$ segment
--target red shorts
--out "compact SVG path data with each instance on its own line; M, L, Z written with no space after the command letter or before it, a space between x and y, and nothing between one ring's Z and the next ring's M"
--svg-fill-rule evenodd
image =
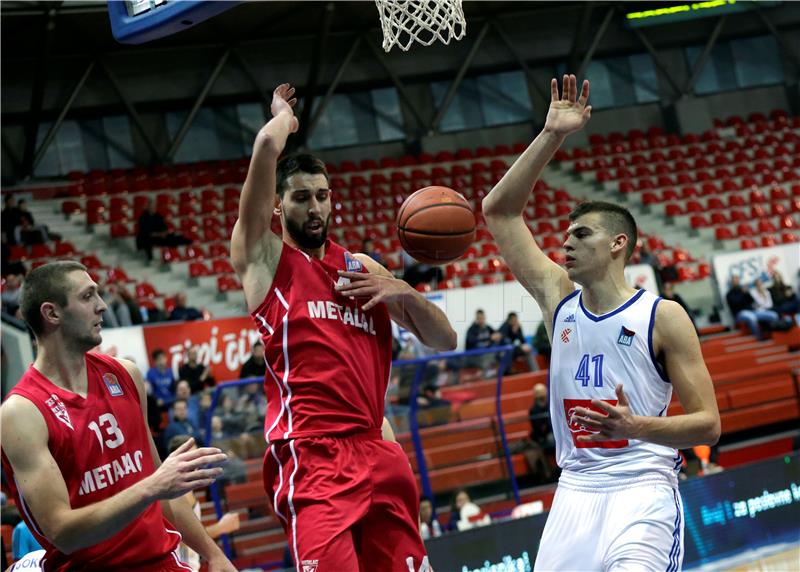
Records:
M370 571L393 572L425 572L428 568L427 556L418 528L419 499L415 480L405 453L398 444L382 440L379 431L345 437L303 438L273 443L265 455L263 475L266 489L271 492L273 507L287 534L290 549L298 570L305 572L363 572Z

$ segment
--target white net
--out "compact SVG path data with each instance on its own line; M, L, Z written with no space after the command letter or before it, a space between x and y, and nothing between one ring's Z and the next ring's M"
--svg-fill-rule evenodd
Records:
M459 40L466 34L466 24L462 7L462 0L375 0L379 12L383 33L383 49L388 53L394 45L406 52L415 41L427 46L438 40L448 45L452 39Z

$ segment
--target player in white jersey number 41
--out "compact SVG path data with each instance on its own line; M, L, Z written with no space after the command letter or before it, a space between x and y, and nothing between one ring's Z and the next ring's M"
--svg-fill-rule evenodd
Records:
M489 228L514 275L540 305L553 349L550 372L550 409L556 443L556 455L562 474L536 558L535 570L680 570L683 556L683 512L675 474L681 463L676 449L717 442L720 432L720 420L713 387L694 327L683 309L676 303L627 285L623 270L634 251L638 237L635 220L627 209L615 204L596 201L583 202L570 213L564 246L566 257L565 269L554 262L539 249L522 216L533 187L566 136L583 128L591 116L588 81L584 81L579 94L575 75L564 75L561 95L556 78L551 81L551 103L544 128L483 201L483 211ZM674 389L686 413L679 415L665 416Z

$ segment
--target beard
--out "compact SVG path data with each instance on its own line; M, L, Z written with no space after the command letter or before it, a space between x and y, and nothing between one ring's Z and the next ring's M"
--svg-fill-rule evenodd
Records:
M65 343L76 353L84 353L89 351L98 346L102 343L102 338L99 332L95 333L92 327L86 328L84 324L66 322L63 327Z
M316 249L323 246L327 238L329 224L331 219L330 213L322 225L322 232L318 235L313 235L306 231L304 226L287 217L284 217L284 223L289 234L292 238L301 248L312 249ZM314 219L311 219L307 222L310 222Z

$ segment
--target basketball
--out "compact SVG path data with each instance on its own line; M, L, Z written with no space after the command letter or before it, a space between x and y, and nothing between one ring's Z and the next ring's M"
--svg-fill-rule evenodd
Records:
M419 262L438 265L460 258L474 241L476 232L476 226L474 214L467 200L459 193L447 187L439 186L430 186L416 191L405 200L400 209L397 218L398 235L402 246L407 253Z

